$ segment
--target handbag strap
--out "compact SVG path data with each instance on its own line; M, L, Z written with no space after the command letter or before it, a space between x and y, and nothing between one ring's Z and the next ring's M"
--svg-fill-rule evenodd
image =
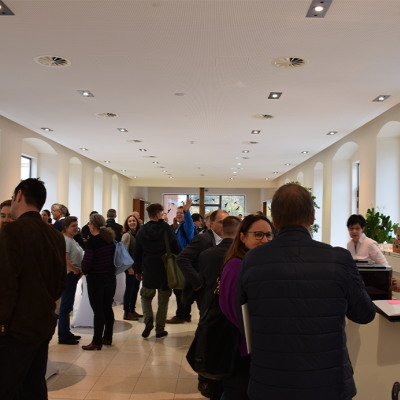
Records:
M169 242L168 238L167 229L165 229L164 234L164 239L167 252L167 256L170 257L171 254Z

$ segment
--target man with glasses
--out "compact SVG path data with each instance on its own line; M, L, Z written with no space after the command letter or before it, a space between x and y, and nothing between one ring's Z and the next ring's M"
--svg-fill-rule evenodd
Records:
M310 234L310 228L315 218L314 204L311 196L305 188L296 184L286 184L278 189L274 195L271 208L273 223L278 232L274 240L252 249L244 256L237 284L236 310L240 331L244 334L242 305L246 303L252 331L251 367L248 395L251 399L294 399L301 400L320 399L331 400L351 400L356 394L353 373L346 344L345 318L361 324L367 324L375 318L375 307L366 291L355 262L347 250L313 240ZM261 233L255 232L255 238L262 237Z

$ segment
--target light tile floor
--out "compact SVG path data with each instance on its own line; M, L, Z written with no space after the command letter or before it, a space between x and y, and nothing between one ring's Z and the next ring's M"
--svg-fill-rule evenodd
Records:
M204 399L197 389L197 376L191 369L186 360L186 354L193 339L198 320L198 311L195 303L192 308L192 322L179 325L166 325L166 330L170 333L166 338L156 339L154 329L148 339L143 339L141 335L144 328L143 319L136 322L124 321L122 305L114 307L115 318L113 346L103 346L102 351L83 351L80 346L91 342L93 330L88 328L74 328L71 332L83 336L78 346L58 345L57 331L50 343L49 352L49 357L57 366L60 372L47 381L49 399L131 400ZM170 298L168 318L175 316L176 306L175 295ZM77 294L74 310L79 306L80 296ZM138 297L137 310L141 314L140 296ZM152 301L156 313L157 298Z

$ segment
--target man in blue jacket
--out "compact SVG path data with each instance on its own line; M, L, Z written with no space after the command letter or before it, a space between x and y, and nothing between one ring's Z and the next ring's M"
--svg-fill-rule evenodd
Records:
M181 245L182 249L183 249L190 243L194 236L197 232L195 224L194 224L189 210L193 202L190 198L184 204L177 209L176 218L179 225L175 232ZM174 293L176 298L177 305L177 309L176 314L173 318L166 321L167 323L172 324L182 324L191 321L191 304L186 305L182 303L181 298L182 290L174 289Z
M314 222L315 211L312 198L306 189L296 184L288 184L279 188L273 197L271 211L274 225L278 233L275 239L248 252L244 258L238 280L237 293L237 313L240 330L244 333L241 305L247 302L252 332L251 367L248 393L251 400L275 399L284 400L350 400L357 394L346 344L345 318L360 324L367 324L375 318L375 307L365 290L364 284L351 254L345 249L332 246L313 240L310 234L310 227Z

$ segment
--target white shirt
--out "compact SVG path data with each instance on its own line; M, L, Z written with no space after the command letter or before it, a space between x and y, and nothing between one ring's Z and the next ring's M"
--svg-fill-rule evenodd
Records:
M361 260L371 260L375 262L375 264L383 265L387 266L389 265L385 257L382 253L377 242L369 238L363 233L360 238L355 249L355 243L353 239L347 243L347 250L349 250L354 259Z
M216 244L217 245L218 245L222 242L223 238L222 238L212 230Z

